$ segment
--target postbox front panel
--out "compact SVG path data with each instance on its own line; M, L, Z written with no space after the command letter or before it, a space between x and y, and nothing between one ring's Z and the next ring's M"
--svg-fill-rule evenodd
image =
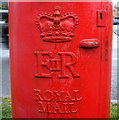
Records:
M110 54L105 54L108 50L111 44L105 41L110 41L110 38L105 39L103 36L103 31L107 37L110 26L110 21L105 22L104 18L102 18L102 15L106 16L110 19L108 15L111 10L111 5L107 3L103 3L81 2L65 2L67 3L59 2L52 3L42 2L33 2L19 3L11 2L9 10L10 10L10 18L9 16L10 24L10 38L11 60L11 74L13 109L13 117L22 118L91 118L108 117L109 113L109 104L104 101L109 101L109 90L101 92L105 90L105 86L102 85L102 81L109 84L109 76L106 72L110 72L110 60L105 60L110 58ZM104 64L103 59L107 64L106 71L105 75L108 76L103 79L102 77L102 65ZM106 112L101 113L101 109ZM108 84L106 88L109 89L109 85ZM106 15L102 13L106 11ZM102 11L102 5L104 10ZM103 50L104 56L102 53ZM105 47L107 44L107 48Z

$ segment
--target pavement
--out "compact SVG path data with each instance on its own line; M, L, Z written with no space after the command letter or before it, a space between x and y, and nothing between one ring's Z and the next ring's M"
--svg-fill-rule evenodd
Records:
M112 75L111 90L111 99L114 100L118 100L119 96L118 92L116 91L118 91L119 79L118 81L119 75L119 70L118 72L119 68L119 58L118 60L119 56L118 54L119 48L119 36L116 35L116 31L117 33L118 31L117 35L118 33L119 35L119 31L116 30L119 28L119 25L118 28L115 24L113 27L114 32L113 33L113 39L112 54Z
M10 97L11 93L10 92L10 77L9 72L10 74L9 65L9 49L7 43L0 43L0 49L2 49L2 52L0 52L0 58L1 62L0 60L0 65L2 68L2 70L0 72L0 82L2 85L2 91L0 95L0 98L2 94L2 97Z
M0 91L2 90L2 94L1 92L0 97L9 97L11 96L10 87L10 79L9 75L10 77L9 72L10 74L9 65L9 49L6 43L0 43L0 49L2 49L2 51L0 53L0 60L3 60L1 61L0 62L0 66L2 66L2 70L0 70ZM113 35L113 49L112 54L113 52L112 59L112 77L111 92L111 97L112 101L116 101L119 96L117 96L117 85L119 84L119 80L118 82L117 80L119 73L118 71L117 73L117 70L119 66L119 64L117 64L118 59L116 58L118 58L117 53L118 49L117 46L119 45L119 41L117 41L117 36L114 32ZM1 87L2 84L2 88Z

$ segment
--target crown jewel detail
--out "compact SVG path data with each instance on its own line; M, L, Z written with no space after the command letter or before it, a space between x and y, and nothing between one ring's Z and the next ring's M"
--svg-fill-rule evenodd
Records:
M67 13L63 15L61 15L60 10L59 6L58 8L57 6L54 11L53 15L47 14L48 13L40 14L38 15L36 20L36 24L38 28L39 30L40 28L41 34L41 38L46 42L67 42L72 40L74 36L74 29L77 28L78 24L78 16L76 14L72 13Z

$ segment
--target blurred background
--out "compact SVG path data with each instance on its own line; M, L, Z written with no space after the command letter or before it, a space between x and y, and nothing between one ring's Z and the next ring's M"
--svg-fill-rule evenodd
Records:
M8 35L9 37L8 26L8 6L7 2L1 2L0 7L0 45L2 48L2 52L0 52L0 59L2 59L2 62L0 66L2 66L2 70L0 72L2 84L2 94L0 94L0 97L10 97L10 85L9 68L9 42ZM119 35L119 2L118 0L114 0L113 3L113 19L112 17L113 21L113 49L112 54L113 52L112 61L112 81L111 98L112 102L117 102L117 98L119 98L118 94L117 93L117 85L119 81L117 81L118 76L119 78L119 73L117 71L118 67L117 60L118 62L117 55L118 48L117 45L118 47Z

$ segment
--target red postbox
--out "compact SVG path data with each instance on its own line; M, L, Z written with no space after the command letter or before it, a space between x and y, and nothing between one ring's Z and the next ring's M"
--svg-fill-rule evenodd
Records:
M40 0L37 2L10 2L9 7L9 14L10 48L11 74L12 96L12 106L13 118L109 118L110 108L110 97L111 61L112 39L112 3L109 1L103 1L101 0L97 2L81 2L77 0L73 0L72 2L67 0L54 2L44 2Z

